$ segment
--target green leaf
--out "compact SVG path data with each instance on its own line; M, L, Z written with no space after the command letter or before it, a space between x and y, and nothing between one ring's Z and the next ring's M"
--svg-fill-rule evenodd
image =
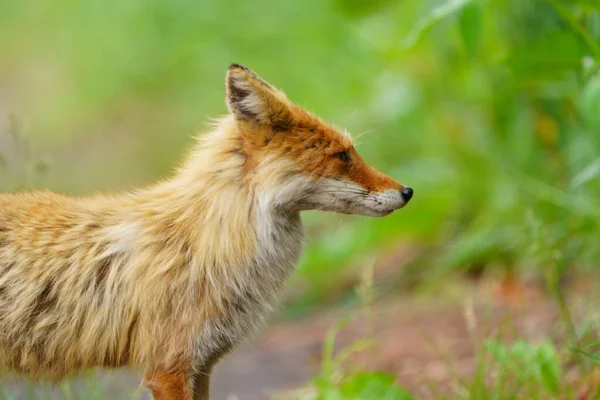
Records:
M580 68L583 59L587 54L587 50L575 33L568 31L560 31L545 35L544 39L525 43L520 46L513 49L507 60L508 65L520 80L535 82L536 81L563 79L567 76Z
M317 400L345 400L344 396L341 392L341 390L332 384L323 380L316 380L315 385L318 392Z
M346 399L365 400L413 400L412 394L395 384L395 376L384 373L374 373L362 372L345 381L341 390Z
M591 36L597 39L598 38L600 37L600 14L596 11L589 14L588 19L588 28ZM600 1L594 6L596 7L600 7Z
M411 30L404 40L404 48L411 48L420 42L420 41L429 30L443 20L453 15L460 10L472 0L450 0L443 4L432 9L430 13L419 21Z
M600 174L600 158L597 158L585 168L573 177L571 184L571 188L575 188L579 186L583 185L597 178Z
M509 357L509 352L507 346L494 340L487 340L484 345L485 350L491 354L495 361L502 365L508 361Z
M552 393L559 393L561 369L554 346L550 342L545 342L536 347L536 360L539 366L541 381L545 388Z
M593 128L600 129L600 74L598 74L589 80L582 94L581 113L585 119Z
M530 344L522 340L517 340L513 345L511 351L513 358L517 361L526 365L531 363L533 361L535 352Z
M467 52L470 56L474 56L476 53L480 42L482 26L482 6L481 2L477 0L473 0L464 6L459 17L459 29Z

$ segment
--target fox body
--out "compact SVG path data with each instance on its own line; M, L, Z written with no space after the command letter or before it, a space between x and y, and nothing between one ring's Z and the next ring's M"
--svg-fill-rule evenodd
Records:
M173 177L137 192L111 196L73 197L47 192L0 194L0 367L37 378L57 380L85 368L130 366L144 370L146 383L156 399L208 399L210 373L216 361L262 326L277 301L278 293L302 252L303 232L299 211L317 209L381 217L407 204L413 191L367 165L357 154L350 137L290 102L286 97L245 67L235 64L229 67L226 80L229 115L220 121L212 132L202 136Z

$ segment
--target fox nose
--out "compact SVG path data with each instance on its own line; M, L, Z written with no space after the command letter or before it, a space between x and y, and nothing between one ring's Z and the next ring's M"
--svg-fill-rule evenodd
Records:
M412 198L413 194L413 189L409 187L404 187L401 191L401 196L405 203L408 203L411 198Z

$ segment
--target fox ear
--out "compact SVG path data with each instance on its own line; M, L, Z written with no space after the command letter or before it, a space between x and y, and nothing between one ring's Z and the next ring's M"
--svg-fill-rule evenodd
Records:
M281 131L289 129L292 123L290 107L290 103L286 96L271 86L252 71L241 65L237 64L231 64L227 73L226 83L227 97L226 101L229 109L236 117L236 119L270 126L275 130Z

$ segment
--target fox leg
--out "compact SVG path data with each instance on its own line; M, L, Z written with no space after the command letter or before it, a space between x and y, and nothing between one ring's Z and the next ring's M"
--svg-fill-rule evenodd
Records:
M213 368L222 357L231 350L231 346L227 346L211 354L201 367L194 371L192 376L193 394L193 400L210 400L210 380Z
M190 374L186 371L173 371L160 370L146 374L144 378L144 384L150 389L155 400L194 400L192 389L190 385Z
M202 370L196 372L193 376L193 400L210 400L210 380L211 370Z

